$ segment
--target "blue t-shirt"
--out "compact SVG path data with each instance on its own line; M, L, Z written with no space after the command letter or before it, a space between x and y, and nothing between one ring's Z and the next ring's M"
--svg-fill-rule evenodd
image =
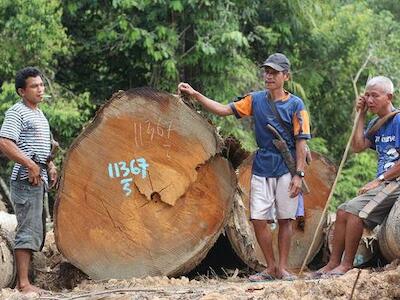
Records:
M400 114L398 114L393 117L393 119L385 123L374 135L370 136L365 136L370 140L372 149L376 150L378 156L377 177L393 166L399 159L400 157L399 153L400 149ZM375 118L369 122L366 132L371 128L377 118Z
M266 90L252 93L235 102L229 103L236 117L239 118L246 116L252 116L254 120L256 141L259 148L256 153L253 163L252 173L258 176L267 177L279 177L289 172L289 171L279 150L273 145L272 140L275 138L265 125L271 124L281 135L286 141L295 159L295 139L311 139L310 133L309 118L303 102L300 98L287 92L285 99L275 101L275 106L287 128L291 129L292 133L289 135L276 118L270 106L267 96Z

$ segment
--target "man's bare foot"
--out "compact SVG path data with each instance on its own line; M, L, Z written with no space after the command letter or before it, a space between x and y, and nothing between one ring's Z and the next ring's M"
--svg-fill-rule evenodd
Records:
M335 264L329 263L328 264L316 271L312 273L308 276L308 279L318 279L322 277L323 275L327 274L337 267L340 266Z
M339 276L343 275L354 267L351 266L340 265L326 273L327 276Z
M40 295L47 292L46 291L35 286L30 284L29 284L22 286L18 286L17 288L21 293L25 294L34 293L38 293L36 294Z
M268 267L262 272L264 272L271 275L271 276L276 277L277 275L277 271L276 267Z
M292 281L298 279L298 278L295 274L291 273L285 269L282 269L277 271L277 278L282 279L280 280Z
M275 280L276 278L276 268L274 267L269 267L264 270L264 271L251 275L248 279L252 282L259 282Z

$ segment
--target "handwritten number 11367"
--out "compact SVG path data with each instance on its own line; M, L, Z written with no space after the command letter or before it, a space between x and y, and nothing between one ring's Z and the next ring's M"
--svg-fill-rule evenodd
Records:
M112 178L126 177L131 173L134 175L138 175L141 173L143 179L147 176L147 171L148 165L145 159L143 158L139 158L137 159L132 159L129 164L129 165L124 161L113 163L109 163L108 165L108 169L109 177ZM137 166L135 166L135 161L137 164Z
M117 178L124 177L120 181L122 188L123 192L124 190L126 196L128 196L132 193L131 184L133 182L133 178L127 178L131 173L135 176L141 174L141 177L144 178L147 176L147 169L149 166L144 158L136 158L138 159L133 159L128 163L124 161L117 162L108 164L108 174L110 178Z

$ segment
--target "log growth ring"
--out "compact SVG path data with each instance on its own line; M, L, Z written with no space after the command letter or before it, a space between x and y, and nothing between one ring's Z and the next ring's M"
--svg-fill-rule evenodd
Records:
M177 98L168 94L149 89L138 89L126 92L119 92L100 109L92 123L84 130L71 147L65 160L55 208L55 238L60 252L73 264L94 279L121 278L162 275L177 275L190 270L198 264L217 239L227 220L236 183L235 175L228 161L219 156L220 142L214 128Z

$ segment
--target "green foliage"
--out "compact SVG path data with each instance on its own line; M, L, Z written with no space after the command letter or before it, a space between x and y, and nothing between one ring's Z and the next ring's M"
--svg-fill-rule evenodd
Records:
M257 82L254 62L245 55L249 48L248 40L240 29L240 24L254 12L238 1L216 1L210 2L202 0L178 1L140 1L116 0L108 4L101 1L82 1L68 0L63 2L64 8L63 22L68 28L74 43L74 57L63 59L62 64L69 67L58 71L58 79L67 83L73 90L88 91L95 96L98 102L102 102L115 90L147 85L170 91L175 91L177 83L181 80L189 81L197 88L217 99L229 99L243 92Z
M0 38L2 45L0 49L0 78L8 80L12 79L15 75L15 71L28 65L32 65L40 67L48 74L52 74L53 68L57 64L56 59L57 55L66 55L68 51L69 42L64 28L61 23L61 17L62 11L59 0L2 0L0 3Z
M65 149L93 113L93 103L102 103L117 90L141 86L149 86L175 93L178 81L185 81L204 94L222 103L229 103L234 97L265 87L258 66L272 52L284 52L292 62L292 78L286 88L304 99L311 116L313 140L309 143L311 148L339 162L350 134L354 113L355 92L352 81L368 57L367 63L356 83L357 92L362 92L368 77L380 74L390 76L398 88L400 81L400 29L398 0L251 0L154 0L114 0L110 1L90 0L14 0L2 0L0 4L0 36L3 46L0 50L0 78L11 82L16 70L27 65L37 65L45 71L51 101L42 105L58 140ZM334 204L354 196L355 190L364 184L376 168L371 153L353 156L346 166L337 188ZM251 119L238 121L233 117L223 118L207 115L223 135L233 135L241 140L247 150L255 150ZM11 85L6 84L4 93L0 95L0 114L17 100Z
M68 147L72 141L80 132L83 126L90 118L94 112L95 106L90 101L89 93L78 95L72 95L64 91L64 93L60 93L52 96L47 93L48 99L39 106L49 121L50 127L56 141L60 142L60 147L64 148ZM20 100L15 91L14 84L5 83L3 86L3 92L0 96L0 124L3 122L5 113L7 109Z
M314 151L326 156L330 156L329 155L328 145L326 140L320 137L315 137L317 138L312 138L308 143L310 150Z

